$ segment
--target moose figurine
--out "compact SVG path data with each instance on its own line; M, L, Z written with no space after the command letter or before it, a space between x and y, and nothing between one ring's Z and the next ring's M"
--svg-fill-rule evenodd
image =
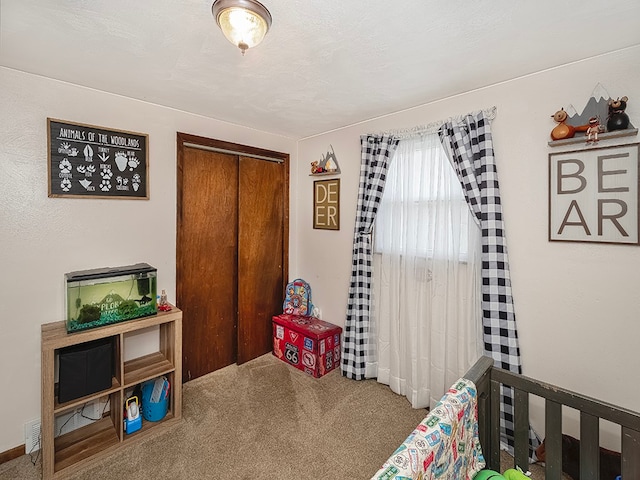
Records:
M568 118L568 114L562 107L561 110L556 111L551 117L558 123L551 132L551 136L552 140L559 140L573 138L576 132L586 132L590 125L574 126L567 123Z

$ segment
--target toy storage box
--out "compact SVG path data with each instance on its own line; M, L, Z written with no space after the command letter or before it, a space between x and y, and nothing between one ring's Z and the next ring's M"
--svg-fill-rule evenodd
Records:
M105 268L72 272L65 274L66 287L66 309L67 313L66 324L67 333L73 332L106 325L126 320L157 314L157 270L144 262L123 267Z
M337 326L311 316L304 316L284 314L273 317L273 354L291 365L317 378L321 377L338 366L340 359L341 328Z

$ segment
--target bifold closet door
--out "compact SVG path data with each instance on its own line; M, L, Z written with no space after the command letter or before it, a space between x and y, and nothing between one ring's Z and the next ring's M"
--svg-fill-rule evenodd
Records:
M183 378L185 382L237 362L237 301L238 193L238 156L219 153L183 146L179 173L177 255L177 302L183 313Z
M188 381L234 363L243 363L272 350L272 316L281 313L286 276L288 175L287 163L254 158L180 145L178 163L178 217L176 283L177 306L183 311L183 380Z
M240 364L257 357L272 350L272 315L281 313L284 291L284 213L285 165L281 163L245 157L239 157L238 237L238 348L237 363Z

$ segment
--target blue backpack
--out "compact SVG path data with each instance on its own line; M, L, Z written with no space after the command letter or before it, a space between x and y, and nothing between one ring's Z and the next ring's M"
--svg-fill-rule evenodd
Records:
M311 288L309 284L302 279L296 279L287 284L285 299L283 305L283 310L285 314L289 314L305 316L309 316L312 314L313 306L311 299Z

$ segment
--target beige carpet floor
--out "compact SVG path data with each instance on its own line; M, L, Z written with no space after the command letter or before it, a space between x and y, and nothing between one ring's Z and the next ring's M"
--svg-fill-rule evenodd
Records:
M425 410L413 410L405 398L395 394L387 387L371 380L357 382L343 378L337 370L317 380L268 354L240 366L233 365L185 384L183 395L183 421L166 431L120 451L107 459L81 470L69 477L73 480L125 479L138 480L188 479L247 479L266 480L339 478L344 479L369 479L426 414ZM0 466L0 480L33 480L41 478L41 466L38 460L34 466L30 456L26 455ZM539 480L545 478L539 474L532 478Z
M315 379L268 354L240 366L233 365L185 384L183 395L183 421L166 432L148 439L70 477L74 480L90 480L124 478L136 480L187 479L286 479L339 478L369 479L426 414L426 410L412 410L407 400L374 381L355 382L342 377L337 370L319 379ZM40 464L32 466L28 455L0 465L0 480L39 479L41 475Z

